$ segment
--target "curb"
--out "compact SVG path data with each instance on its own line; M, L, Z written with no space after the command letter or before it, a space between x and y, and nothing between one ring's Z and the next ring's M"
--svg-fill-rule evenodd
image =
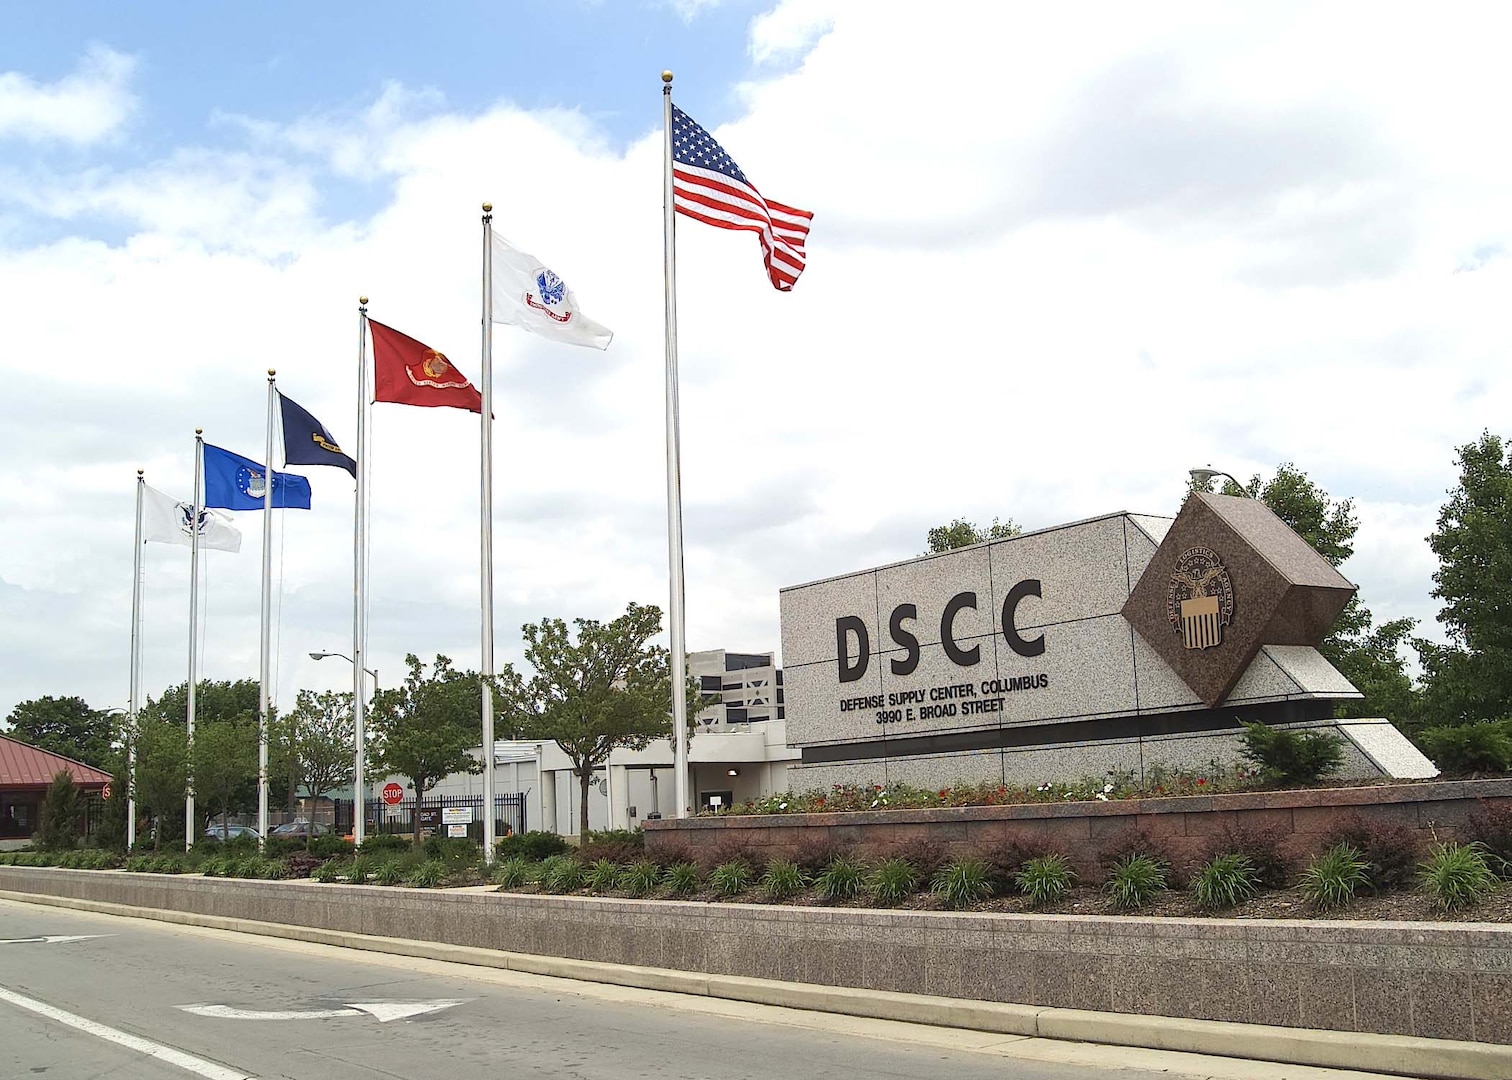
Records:
M1396 1035L1282 1027L968 1000L597 962L362 934L0 889L0 899L193 926L568 979L868 1018L1030 1037L1134 1047L1447 1080L1504 1080L1512 1075L1512 1046Z

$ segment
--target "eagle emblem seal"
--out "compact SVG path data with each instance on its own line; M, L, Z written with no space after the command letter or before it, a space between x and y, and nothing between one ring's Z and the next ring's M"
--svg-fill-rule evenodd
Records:
M1205 547L1194 547L1181 552L1171 578L1167 595L1167 616L1175 632L1180 635L1186 648L1194 650L1211 648L1221 644L1223 628L1231 623L1234 610L1234 597L1231 579L1216 553Z
M535 276L538 294L542 302L548 305L553 306L562 302L566 294L566 285L555 273L548 268L537 269Z
M422 364L422 371L428 379L436 379L445 375L451 366L445 355L433 349L426 351Z

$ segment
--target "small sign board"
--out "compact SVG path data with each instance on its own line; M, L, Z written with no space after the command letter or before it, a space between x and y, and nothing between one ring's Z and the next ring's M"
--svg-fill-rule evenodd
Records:
M385 785L380 793L383 801L386 805L393 806L398 804L403 800L404 789L397 783L390 782Z
M468 834L468 825L465 823L451 823L446 826L448 838L466 838Z
M472 807L468 806L461 807L446 807L441 809L441 822L447 825L466 824L471 823L473 819Z

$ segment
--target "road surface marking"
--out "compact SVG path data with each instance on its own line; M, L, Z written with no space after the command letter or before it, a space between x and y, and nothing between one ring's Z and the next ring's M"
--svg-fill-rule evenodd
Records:
M119 1045L178 1067L208 1080L257 1080L251 1074L200 1058L187 1052L118 1030L25 996L0 986L0 1000L112 1043Z
M438 1011L465 1003L471 999L440 999L425 1001L388 1001L357 1003L348 1003L341 1007L310 1010L252 1010L217 1004L178 1006L181 1010L199 1016L223 1019L288 1021L310 1019L322 1019L368 1015L375 1017L382 1023Z
M36 943L65 943L102 937L115 936L107 934L92 934L88 935L57 935L41 936L13 939L0 939L0 945L9 944Z

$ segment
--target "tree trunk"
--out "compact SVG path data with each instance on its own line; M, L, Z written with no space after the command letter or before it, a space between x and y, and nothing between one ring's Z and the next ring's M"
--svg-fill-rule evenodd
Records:
M413 847L418 851L422 846L422 841L420 823L420 810L422 798L422 789L418 781L413 785L416 793L415 801L412 812Z
M591 768L584 767L578 770L580 781L580 845L587 845L589 838L589 796L592 773Z

